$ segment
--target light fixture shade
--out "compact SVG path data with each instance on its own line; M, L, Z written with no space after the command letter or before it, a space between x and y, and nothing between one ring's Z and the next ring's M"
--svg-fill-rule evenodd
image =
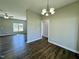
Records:
M56 12L54 11L52 11L51 14L52 15Z
M49 16L48 12L47 14L46 12L45 16Z
M4 16L5 19L8 19L9 17Z
M43 15L46 13L42 12L40 13Z
M52 12L56 9L53 8L50 8L50 11L48 12Z
M46 13L47 11L48 10L44 9L43 8L42 13Z

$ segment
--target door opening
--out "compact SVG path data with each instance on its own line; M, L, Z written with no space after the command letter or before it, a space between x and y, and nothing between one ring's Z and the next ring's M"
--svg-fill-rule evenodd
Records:
M48 38L49 26L49 20L47 19L43 20L42 19L41 26L41 33L42 37L44 37Z

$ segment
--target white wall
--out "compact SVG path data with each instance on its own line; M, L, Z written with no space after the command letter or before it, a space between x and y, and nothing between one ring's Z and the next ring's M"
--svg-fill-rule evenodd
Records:
M27 17L27 41L28 43L34 41L35 41L39 39L41 39L41 16L31 11L26 11Z
M26 25L27 27L27 22L22 20L10 19L6 19L0 18L0 36L9 35L13 35L14 34L13 29L13 23L22 23L24 25L24 29L23 33L27 33L27 29Z
M63 47L73 51L76 52L78 50L79 51L77 48L78 34L78 22L79 18L77 17L79 17L78 12L79 14L79 2L72 4L68 6L66 6L57 10L56 11L55 15L54 15L50 17L49 16L50 22L50 26L49 30L50 28L49 33L49 39L48 40L49 42Z

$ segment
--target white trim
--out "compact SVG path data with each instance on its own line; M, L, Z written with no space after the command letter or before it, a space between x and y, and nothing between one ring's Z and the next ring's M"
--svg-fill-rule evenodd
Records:
M42 39L42 37L29 41L25 42L28 43L29 43Z
M14 34L1 34L0 36L5 36L12 35Z
M48 41L48 42L56 45L66 49L78 54L79 54L79 51L77 51L73 49L66 47L55 42L53 42L49 40Z
M48 38L48 36L47 35L43 35L43 36Z
M43 21L41 19L41 36L43 36Z

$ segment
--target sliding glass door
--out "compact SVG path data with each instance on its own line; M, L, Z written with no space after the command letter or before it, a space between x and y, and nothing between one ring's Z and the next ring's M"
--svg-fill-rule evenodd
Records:
M13 23L13 32L20 33L24 31L23 24L21 23Z

